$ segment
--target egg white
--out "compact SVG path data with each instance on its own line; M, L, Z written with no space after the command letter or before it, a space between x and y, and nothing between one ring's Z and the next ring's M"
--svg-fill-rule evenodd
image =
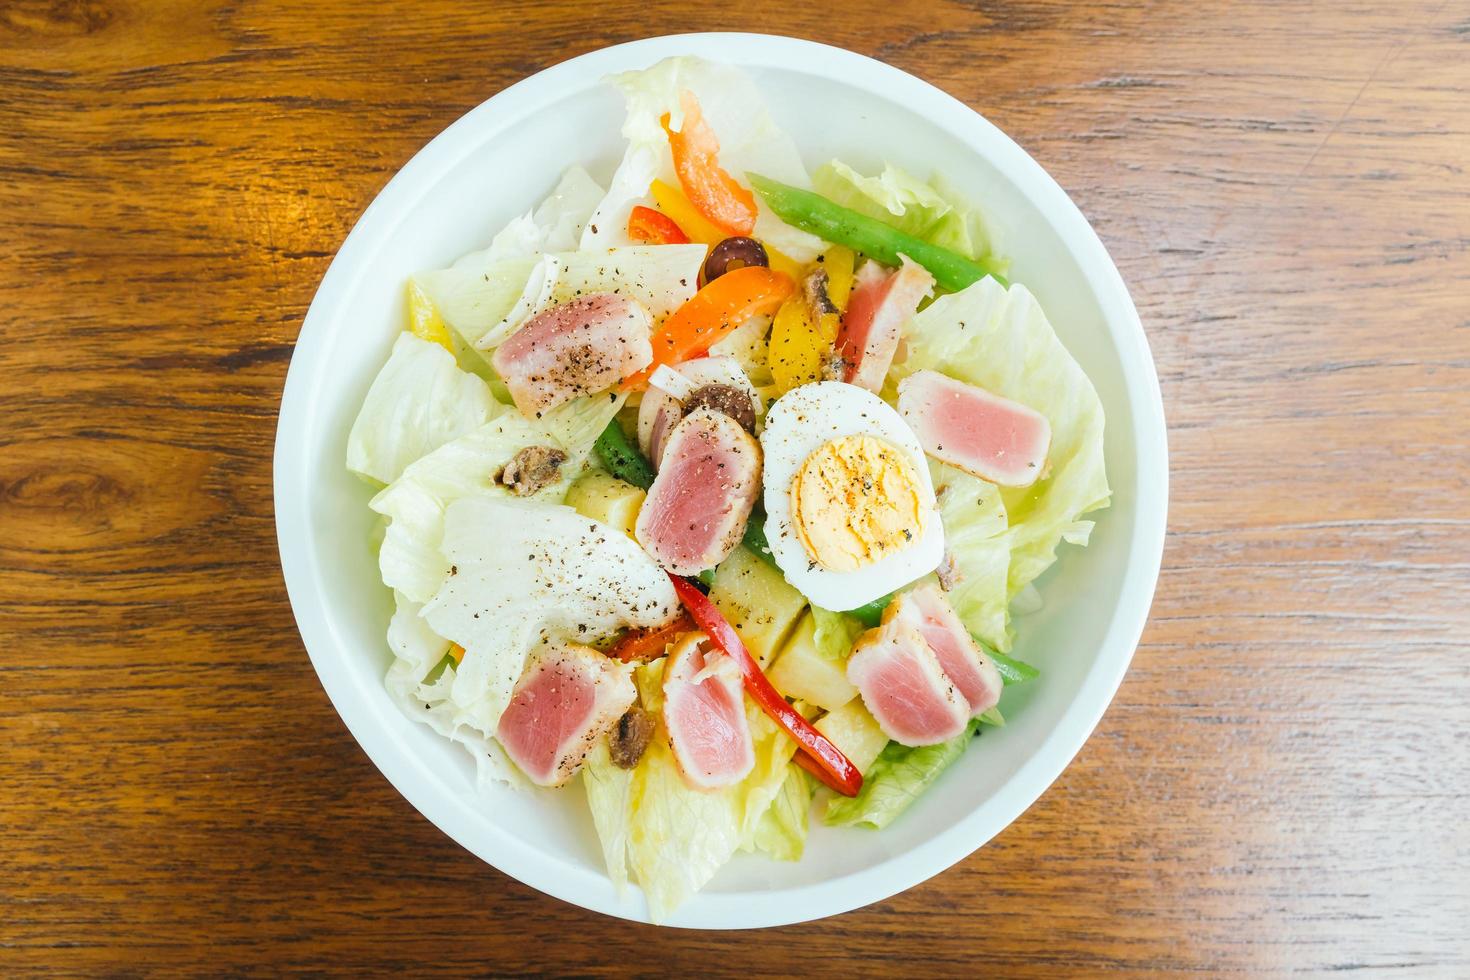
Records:
M832 381L799 386L782 396L769 409L760 438L764 459L764 504L767 514L765 530L774 559L789 583L817 606L836 611L851 610L879 598L933 571L943 559L944 534L927 463L919 440L897 412L871 391L849 384ZM790 488L802 464L813 451L835 438L865 434L884 440L906 454L919 483L920 505L925 514L926 530L915 541L854 572L838 572L817 566L798 536L792 520Z

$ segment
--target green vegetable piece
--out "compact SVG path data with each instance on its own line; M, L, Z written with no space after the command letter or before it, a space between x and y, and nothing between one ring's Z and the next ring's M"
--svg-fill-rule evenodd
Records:
M635 446L630 443L615 418L605 428L594 444L594 448L603 464L614 477L646 490L652 485L655 475L653 467Z
M772 554L764 528L765 522L765 515L758 510L752 513L747 523L742 542L745 547L772 567L779 569Z
M1008 686L1025 682L1040 676L1040 671L1032 665L1009 657L986 647L981 646L994 663L1003 681L1004 685Z
M830 826L859 826L881 830L905 811L939 776L946 768L962 755L982 724L981 719L971 720L966 732L946 742L922 747L907 747L891 741L865 774L862 788L855 798L834 797L829 803L823 819Z
M894 592L851 610L847 610L847 615L851 616L870 628L878 626L884 611L894 597Z
M987 276L999 279L994 270L949 250L904 233L882 222L840 205L818 194L787 185L756 174L747 174L748 179L774 213L785 222L828 241L849 247L888 266L899 266L901 253L926 268L944 290L956 292Z

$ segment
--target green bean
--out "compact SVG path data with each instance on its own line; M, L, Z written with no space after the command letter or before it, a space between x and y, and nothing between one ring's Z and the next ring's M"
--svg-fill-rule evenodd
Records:
M596 440L594 447L603 464L614 477L646 490L652 485L655 475L654 469L637 447L630 443L618 422L614 418Z
M1005 284L1005 280L984 264L900 231L882 222L840 205L816 193L787 185L756 174L747 174L748 179L774 213L785 222L830 242L851 248L887 266L899 267L901 254L927 269L940 287L949 291L961 290L988 275Z

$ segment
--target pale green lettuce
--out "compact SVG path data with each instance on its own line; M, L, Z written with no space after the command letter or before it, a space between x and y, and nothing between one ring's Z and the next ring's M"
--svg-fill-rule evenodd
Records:
M458 359L465 368L494 382L494 374L484 353L476 348L485 334L508 315L521 298L541 254L575 250L583 228L604 191L580 166L569 167L553 191L533 210L513 219L496 234L488 248L467 254L445 269L421 272L412 277L429 298L452 331Z
M813 188L822 195L844 206L881 221L906 233L978 261L985 260L992 266L1004 266L997 258L998 250L994 232L988 228L980 211L964 203L962 195L940 175L936 175L927 183L890 164L877 176L865 176L837 159L817 169L812 176Z
M421 607L395 591L395 611L388 630L388 644L395 658L385 677L385 686L393 700L408 718L427 724L442 736L464 746L476 763L477 785L482 791L495 781L523 789L528 783L492 738L493 732L482 728L479 721L454 700L453 692L458 673L452 663L434 676L434 670L445 658L450 642L434 632L420 614Z
M1060 542L1085 544L1093 523L1080 516L1107 505L1110 495L1103 453L1104 415L1101 401L1086 374L1061 343L1033 295L1020 284L1006 288L988 277L957 293L942 296L912 318L904 329L910 355L890 373L890 385L919 370L932 369L1031 407L1046 416L1053 432L1046 472L1030 489L1002 492L1009 523L1010 556L1006 598L1013 599L1053 563Z
M512 411L506 411L485 425L443 446L407 467L400 477L374 497L369 507L390 520L379 553L380 570L385 584L402 592L413 602L426 602L449 574L450 563L443 553L444 511L451 502L472 495L506 495L510 492L496 482L496 476L518 451L529 446L548 445L563 449L544 429ZM574 475L570 466L563 468L562 481L540 492L548 499L561 501Z
M860 826L882 830L901 814L934 782L945 769L963 754L982 722L977 719L971 722L965 733L949 741L930 746L908 747L891 741L865 775L862 788L856 797L834 796L829 802L823 819L830 826Z
M583 229L605 192L581 166L572 166L566 171L556 187L535 209L511 220L493 239L486 256L489 261L534 255L540 253L568 251L577 249Z
M518 255L507 258L492 259L487 250L466 256L449 268L418 273L412 277L431 300L449 327L472 348L477 348L483 338L502 323L520 301L533 271L537 268L539 257L532 255Z
M461 370L452 355L440 346L405 332L397 337L389 358L373 382L347 439L347 467L384 485L395 481L410 464L443 445L483 425L502 410L481 378Z
M779 792L761 817L753 831L742 843L741 850L761 852L777 860L796 861L801 859L809 829L809 812L814 789L812 781L805 772L793 765L788 767L786 777Z
M813 644L817 651L827 659L840 663L846 662L857 639L865 630L864 625L852 616L810 605L814 623Z
M1008 629L1008 576L1011 547L1007 513L998 487L958 469L931 459L930 468L945 531L945 547L952 565L952 584L946 596L968 629L985 643L1002 650L1010 650L1011 638Z

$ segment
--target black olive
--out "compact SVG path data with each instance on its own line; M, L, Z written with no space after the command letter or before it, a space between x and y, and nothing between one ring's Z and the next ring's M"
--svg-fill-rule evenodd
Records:
M682 403L685 415L697 408L706 407L729 416L749 432L754 432L755 412L750 394L734 386L720 383L711 383L698 388Z
M713 281L728 272L747 266L769 267L769 259L762 244L756 240L748 237L731 237L723 240L714 246L707 257L703 270L706 283Z

